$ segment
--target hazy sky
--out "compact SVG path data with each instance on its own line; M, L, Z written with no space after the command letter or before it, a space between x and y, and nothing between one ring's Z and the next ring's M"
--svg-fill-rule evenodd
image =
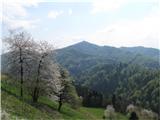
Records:
M3 34L5 35L6 29L15 29L21 27L25 29L33 35L35 39L40 40L47 40L52 43L53 43L56 48L59 48L73 44L84 40L90 42L100 45L106 45L118 47L125 46L143 46L147 47L160 48L159 39L160 41L160 7L159 0L77 0L45 0L45 2L41 0L4 0L3 5L3 13L1 18Z

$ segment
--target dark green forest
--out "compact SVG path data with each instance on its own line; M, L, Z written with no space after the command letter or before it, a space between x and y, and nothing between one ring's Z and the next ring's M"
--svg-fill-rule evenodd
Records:
M140 107L153 110L154 112L158 113L160 108L159 102L160 100L160 83L159 85L160 77L159 51L158 49L139 47L126 48L124 47L120 48L116 48L107 46L99 46L83 41L83 42L58 50L57 51L57 62L58 62L69 70L71 74L75 79L74 83L76 87L78 94L83 97L83 105L93 107L104 107L108 104L113 104L117 111L121 112L125 112L127 104L134 104Z

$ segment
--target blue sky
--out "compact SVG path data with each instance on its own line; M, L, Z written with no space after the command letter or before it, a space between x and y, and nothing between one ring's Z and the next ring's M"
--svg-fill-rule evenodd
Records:
M143 46L148 47L159 48L160 30L160 13L159 0L96 0L80 1L72 0L68 1L62 0L49 0L46 2L38 0L13 0L7 0L3 5L2 29L5 33L7 29L15 29L21 27L25 29L33 35L36 40L46 40L53 44L57 48L61 48L69 45L74 44L83 40L100 45L106 45L118 47L127 46L127 47L138 46Z

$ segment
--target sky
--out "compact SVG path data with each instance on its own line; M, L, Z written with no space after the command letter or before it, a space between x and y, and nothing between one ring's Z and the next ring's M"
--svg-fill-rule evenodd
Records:
M81 41L87 41L98 45L105 46L103 45L118 47L127 47L140 46L156 48L160 48L160 10L160 0L44 0L3 0L0 9L2 12L0 19L2 23L2 36L6 34L8 29L15 29L22 28L29 32L37 41L42 40L46 40L55 46L55 48L61 48L77 43Z

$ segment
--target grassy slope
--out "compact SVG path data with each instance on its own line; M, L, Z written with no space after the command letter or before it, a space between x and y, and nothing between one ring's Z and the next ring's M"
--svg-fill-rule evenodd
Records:
M78 119L93 120L102 119L103 113L104 113L104 109L100 108L91 108L81 107L81 108L76 110L71 108L68 104L64 104L62 107L61 112L58 112L57 109L58 105L57 102L51 100L45 97L41 97L38 104L34 105L29 101L31 101L31 97L29 96L24 96L24 100L20 99L19 94L19 89L5 83L6 76L2 76L1 87L2 88L1 95L2 99L1 100L2 110L5 110L8 114L9 112L9 118L12 119L35 119L41 120L56 119L68 119L73 120ZM119 118L122 120L126 120L126 118L120 114L117 116L121 116Z
M3 109L8 113L10 114L9 118L16 118L23 119L21 118L30 119L41 119L45 120L52 119L74 119L72 120L79 119L101 119L103 114L103 112L104 110L100 108L87 108L83 107L79 109L75 110L70 107L68 106L70 105L64 105L62 108L62 109L61 113L57 112L57 103L45 98L41 98L39 101L39 103L38 107L37 107L19 99L13 95L10 94L2 90L1 94L2 98L2 109ZM93 114L92 110L90 109L94 109L99 112L97 113L99 114Z

